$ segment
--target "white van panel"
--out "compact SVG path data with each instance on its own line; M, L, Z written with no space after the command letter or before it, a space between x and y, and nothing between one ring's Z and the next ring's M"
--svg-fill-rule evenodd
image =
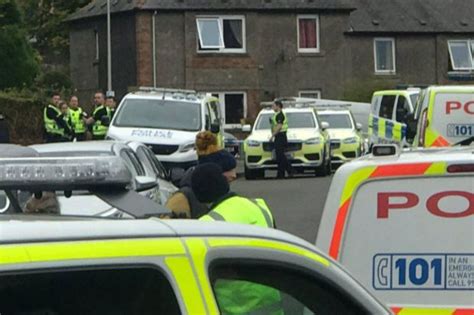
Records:
M451 143L456 143L474 135L474 92L469 93L437 93L434 100L433 111L431 126L446 139Z
M369 181L359 187L355 194L348 218L340 252L340 262L364 285L380 299L390 305L474 306L474 176L445 176L443 177L425 177L406 179L383 180Z

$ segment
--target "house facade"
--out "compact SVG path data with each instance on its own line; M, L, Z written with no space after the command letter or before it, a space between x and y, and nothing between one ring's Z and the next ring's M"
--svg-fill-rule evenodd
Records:
M113 0L112 5L112 85L119 98L131 88L139 86L154 86L192 89L213 94L220 98L227 128L239 127L242 118L253 119L259 111L259 103L276 97L296 95L329 98L343 98L350 89L369 85L368 81L381 81L388 85L457 83L454 69L450 71L448 41L474 38L474 24L471 20L462 32L446 33L442 27L429 32L403 31L395 28L388 12L378 10L374 3L396 2L391 0L306 0L302 1L280 0L147 0ZM88 100L96 89L105 89L107 80L107 68L105 0L93 2L69 17L71 52L71 76L81 98ZM470 78L464 59L458 62L463 68L461 76L464 83ZM402 9L399 13L408 20L418 19L421 9L410 15ZM460 54L462 42L454 42L455 56ZM423 3L423 0L396 0L402 2ZM430 2L443 1L465 1L461 0L430 0ZM426 22L437 24L436 20Z

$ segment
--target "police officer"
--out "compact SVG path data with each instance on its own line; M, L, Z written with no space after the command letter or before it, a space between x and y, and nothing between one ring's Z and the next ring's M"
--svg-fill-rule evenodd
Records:
M100 91L95 93L94 98L95 108L93 113L91 117L87 120L87 124L92 127L92 135L93 140L104 140L107 133L111 118L111 112L110 108L105 105L105 100L104 93Z
M262 199L253 200L239 196L230 191L228 182L222 173L222 169L216 163L205 163L197 166L192 175L192 188L198 200L205 203L210 203L210 211L199 219L203 221L223 221L244 224L248 224L271 228L275 227L274 219L270 210L266 204ZM223 314L283 314L281 310L281 297L277 290L262 285L251 283L243 283L239 281L228 280L220 283L216 288L217 300L224 301L221 306Z
M279 100L275 100L272 107L274 114L270 119L272 135L270 140L274 142L274 148L278 167L277 178L281 179L285 177L285 171L287 172L289 177L293 177L293 170L285 154L287 147L287 138L288 122L286 114L283 111L283 103Z
M69 115L74 131L74 135L77 141L86 141L86 125L87 113L79 106L78 97L73 95L70 99L69 104Z
M70 117L69 108L68 104L64 101L60 101L59 104L59 108L61 112L62 116L62 118L64 121L67 128L64 129L64 134L61 141L64 142L72 141L74 138L74 132L73 125L72 121Z
M105 105L110 109L110 115L112 119L115 113L116 107L116 102L114 97L112 96L107 96Z
M61 112L59 108L59 104L61 99L59 93L53 93L51 99L51 103L47 105L44 109L43 114L45 134L45 139L47 143L56 142L61 142L65 140L64 138L66 133L70 133L71 131L68 126L66 121L64 120L64 116Z

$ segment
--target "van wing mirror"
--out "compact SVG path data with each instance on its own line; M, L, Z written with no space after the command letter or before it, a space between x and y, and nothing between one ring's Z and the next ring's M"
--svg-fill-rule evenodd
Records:
M361 131L363 127L361 123L356 123L356 127L357 131Z
M324 130L328 129L330 126L330 124L328 122L324 121L322 122L321 123L321 129Z
M136 176L135 179L135 185L136 189L134 189L138 192L140 192L152 189L158 186L156 179L152 178L154 177L144 176Z
M406 122L407 128L406 137L409 142L410 142L415 138L417 130L417 121L414 116L414 113L410 113L406 115Z
M210 131L215 134L218 134L221 130L220 124L216 123L212 123L211 126Z
M242 128L242 132L245 132L250 133L251 131L251 125L249 124L245 124L247 125L243 125Z

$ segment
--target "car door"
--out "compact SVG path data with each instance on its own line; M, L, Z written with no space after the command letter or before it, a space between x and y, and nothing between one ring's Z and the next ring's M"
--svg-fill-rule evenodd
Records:
M390 314L387 310L350 277L332 262L314 252L298 246L277 241L247 238L210 238L203 240L188 238L185 242L191 253L208 307L211 313L278 314L306 315L311 314Z
M69 241L44 243L31 243L0 245L2 256L0 263L0 314L7 314L112 314L116 315L127 314L165 314L169 315L186 314L205 314L206 310L189 260L184 246L179 239L167 238L151 238L149 239L132 239L89 241Z

